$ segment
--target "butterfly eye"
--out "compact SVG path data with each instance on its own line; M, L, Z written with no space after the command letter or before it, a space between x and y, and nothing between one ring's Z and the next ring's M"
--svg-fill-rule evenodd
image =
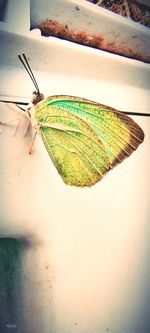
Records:
M34 104L35 105L39 102L44 99L44 95L42 93L38 92L34 91L36 92L33 92L31 101L33 105Z

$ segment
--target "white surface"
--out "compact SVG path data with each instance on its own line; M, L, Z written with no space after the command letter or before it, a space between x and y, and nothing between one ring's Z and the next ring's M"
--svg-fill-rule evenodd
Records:
M149 171L150 160L149 156L150 142L149 120L140 118L138 122L142 127L146 136L144 142L134 155L107 175L101 182L90 189L78 189L70 187L64 185L46 153L40 138L36 140L33 155L28 155L28 148L31 138L22 136L25 125L22 121L16 135L12 136L14 127L3 127L1 134L1 162L0 169L2 194L1 199L1 237L25 238L31 242L22 259L23 306L17 323L18 333L22 329L29 333L48 333L51 327L51 332L60 333L68 333L72 332L87 333L110 330L119 333L121 329L127 333L135 333L140 321L145 333L149 332L149 319L146 320L150 297L149 292L149 267L148 263L149 245L149 200L150 196ZM1 119L16 119L16 113L6 105L1 105Z
M145 133L145 138L144 142L133 155L112 171L99 183L90 189L78 189L64 185L45 150L40 137L37 138L32 156L28 155L28 149L31 138L31 132L24 138L25 117L22 118L19 128L13 137L14 127L18 117L18 109L0 104L0 118L7 121L16 119L12 126L2 126L0 136L0 147L1 153L0 174L1 194L0 198L1 224L0 237L24 238L31 242L22 259L23 304L20 311L16 329L17 333L23 331L27 333L87 333L114 332L137 333L137 327L139 332L149 333L150 329L149 313L150 299L149 278L150 274L149 259L149 243L149 218L150 182L149 178L150 162L150 118L134 117ZM17 54L25 52L29 58L42 92L47 96L54 94L67 94L86 97L123 110L149 112L149 66L141 63L69 43L52 38L48 40L44 38L36 39L31 35L25 37L1 31L1 47L0 51L1 61L1 96L19 100L26 100L30 98L33 88L30 80L18 61Z
M34 87L23 67L18 60L17 54L25 52L29 59L33 70L36 70L36 77L42 92L47 96L57 94L69 94L89 98L114 107L124 110L129 110L143 112L149 112L150 65L118 56L65 41L52 37L48 39L43 37L39 37L39 31L35 31L25 36L25 37L12 33L0 31L1 47L0 57L1 65L1 97L8 100L12 98L18 101L20 98L29 100ZM135 94L136 96L136 110L135 109Z
M0 23L0 29L2 29L8 31L12 31L17 33L24 34L28 32L30 27L30 0L19 1L17 0L7 0L5 5L5 9L3 18L1 22Z

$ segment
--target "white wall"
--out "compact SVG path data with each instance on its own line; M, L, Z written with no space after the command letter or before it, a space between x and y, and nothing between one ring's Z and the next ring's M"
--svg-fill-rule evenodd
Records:
M149 333L150 325L148 311L150 303L149 277L150 273L149 260L149 211L150 189L149 173L150 159L150 118L134 117L145 133L145 141L133 155L112 171L99 183L90 189L78 189L64 185L47 154L40 137L36 139L32 156L27 153L32 134L29 130L27 137L23 135L27 119L23 115L18 129L14 135L14 128L20 113L19 108L0 103L0 119L7 121L14 120L11 126L0 126L0 145L1 155L0 172L1 194L0 198L1 214L0 219L1 225L0 232L1 238L17 239L20 245L25 242L25 246L20 252L20 260L14 275L13 303L6 302L3 307L9 315L1 324L4 333L11 329L16 332L41 333L98 333L102 332ZM26 52L37 75L40 86L45 95L60 94L67 94L89 98L120 109L141 112L149 112L149 65L111 55L98 51L54 39L35 39L31 36L23 37L12 34L1 32L2 39L1 60L1 95L6 101L8 97L15 101L27 100L32 92L32 86L27 75L17 61L16 53ZM3 291L9 292L6 283L2 279L0 295L3 303Z

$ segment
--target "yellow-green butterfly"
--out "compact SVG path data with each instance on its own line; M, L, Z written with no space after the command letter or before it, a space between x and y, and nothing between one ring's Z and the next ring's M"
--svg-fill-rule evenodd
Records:
M33 95L34 116L41 134L43 141L49 155L62 178L66 184L80 187L91 186L101 180L107 172L123 161L126 158L132 154L142 142L144 138L144 134L141 128L128 116L124 113L116 110L109 107L92 101L77 97L67 96L53 96L45 99L40 92L36 81L25 55L18 56L21 61L28 72L35 86L36 91Z

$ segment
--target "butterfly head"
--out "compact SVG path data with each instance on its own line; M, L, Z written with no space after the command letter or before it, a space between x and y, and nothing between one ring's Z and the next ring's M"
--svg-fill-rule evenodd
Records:
M32 97L31 101L33 105L35 105L39 102L44 99L44 95L38 91L34 91L32 95Z

